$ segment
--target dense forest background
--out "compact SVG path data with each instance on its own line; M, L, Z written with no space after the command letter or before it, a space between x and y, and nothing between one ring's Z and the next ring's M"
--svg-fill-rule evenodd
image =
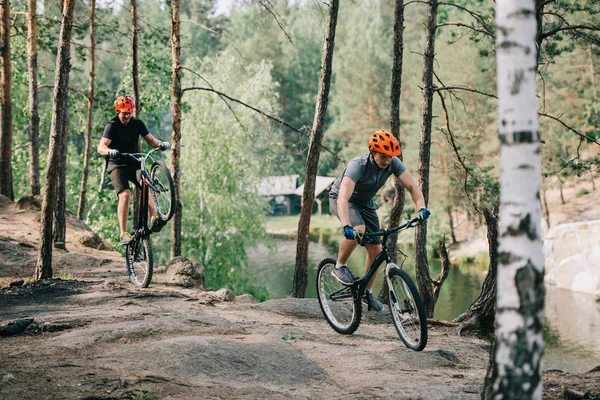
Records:
M265 297L265 289L249 286L244 248L269 239L263 226L268 203L255 192L263 176L295 174L303 175L318 86L327 6L318 1L237 1L230 14L214 16L215 0L181 0L181 51L183 102L181 149L181 200L184 208L182 235L183 255L201 260L209 283ZM470 0L457 7L451 2L439 4L434 85L456 90L437 90L434 101L429 207L435 217L430 220L428 235L434 239L450 233L452 211L479 216L482 205L497 198L499 151L495 94L494 1ZM353 157L365 153L369 134L378 129L389 129L394 11L394 2L375 0L342 1L339 12L328 114L318 175L336 176ZM567 29L548 37L540 50L538 89L540 117L545 188L558 186L571 175L591 180L597 172L598 146L591 141L599 139L600 113L596 84L600 54L598 29L585 29L585 36ZM139 115L156 138L171 140L171 80L170 1L138 0L140 99ZM128 2L98 3L96 13L96 77L93 122L93 150L107 122L114 116L113 101L119 95L132 95L131 15ZM79 1L75 6L71 52L67 178L67 210L76 213L84 153L89 68L89 4ZM423 56L425 37L426 4L406 1L401 106L401 140L405 164L416 178L421 117ZM12 157L14 198L29 194L29 135L26 1L11 1L11 17L13 137ZM38 25L40 132L40 174L44 173L52 113L52 89L60 23L60 1L38 1ZM107 176L101 189L103 157L93 155L84 221L106 238L118 243L117 200ZM546 24L600 26L600 5L591 1L552 1L556 16L546 15ZM157 257L167 257L169 235L164 232L154 238ZM262 111L263 115L212 91L219 92ZM296 129L290 129L263 114L277 118ZM408 201L404 213L415 213Z

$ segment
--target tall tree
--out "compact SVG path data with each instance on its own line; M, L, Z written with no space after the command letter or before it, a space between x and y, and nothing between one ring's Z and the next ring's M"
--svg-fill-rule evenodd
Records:
M39 116L38 83L37 36L37 0L29 0L28 5L28 46L27 50L28 56L29 103L30 122L29 123L29 136L30 142L29 146L30 160L29 170L30 190L32 195L40 195L39 156L39 130L40 120Z
M68 88L70 69L70 48L73 14L75 0L64 0L58 50L56 60L51 127L49 149L46 169L44 190L41 213L40 234L40 242L34 280L52 278L52 242L53 212L57 196L57 182L61 156L60 152L66 139L68 120Z
M182 99L181 78L181 54L180 31L180 4L179 0L172 0L172 7L171 35L172 49L172 154L171 167L175 189L176 206L175 213L171 229L171 247L170 252L171 258L181 256L181 242L182 214L180 186L180 156L181 148L180 144L181 130L181 103Z
M141 105L139 83L139 56L138 35L139 31L137 22L138 18L137 5L137 0L131 0L130 7L131 11L132 31L132 70L133 92L133 97L135 106L134 115L138 119L140 116L141 111L140 107ZM141 195L141 191L136 185L134 190L133 213L133 225L137 227L138 221L139 211ZM137 151L141 153L141 139L138 138Z
M325 35L322 53L322 65L318 90L316 107L306 163L304 191L302 197L302 205L298 229L296 261L292 292L292 297L304 298L306 293L308 270L308 253L310 222L314 200L316 178L323 134L329 93L333 61L334 44L339 4L339 0L331 0L329 6L328 20Z
M538 120L536 92L536 77L538 25L535 0L498 0L496 8L497 36L496 43L497 55L498 129L501 146L501 180L500 200L498 277L495 351L491 361L493 381L486 380L486 388L491 387L491 399L540 399L542 395L541 362L544 345L542 325L544 296L544 258L541 239L541 204L539 195L541 186L540 138Z
M88 99L87 120L85 138L85 144L83 170L80 188L80 194L77 214L79 219L84 219L89 170L92 143L93 119L94 93L95 65L95 47L96 43L95 34L95 22L96 0L89 0L90 16L89 26L90 42L89 79L87 95Z
M424 54L424 62L422 82L422 105L421 128L419 150L419 164L418 168L419 184L424 196L425 204L429 204L430 150L431 146L432 114L432 104L434 91L433 82L435 47L435 41L437 22L438 0L429 0L428 5L428 10L426 26L426 42ZM427 255L427 222L423 221L415 230L415 259L416 279L428 318L433 317L435 302L433 294L433 283L429 273Z
M395 7L393 53L393 61L391 81L391 88L390 101L391 105L390 116L391 133L395 136L399 143L401 143L400 130L400 109L403 55L404 8L404 0L395 0ZM404 207L405 197L405 192L404 188L398 179L395 179L395 196L389 219L389 227L393 227L398 225ZM398 232L390 236L390 246L395 246L397 242ZM395 250L390 252L393 263L397 262L397 252ZM386 280L383 284L387 284ZM387 291L382 292L387 293Z
M1 87L0 104L0 194L4 195L14 201L12 170L12 112L11 89L11 54L10 33L11 29L9 0L0 0L0 40L2 44L1 52L2 66L0 70L0 83Z
M57 180L57 194L55 207L53 239L54 247L60 249L66 249L66 198L67 176L66 171L68 146L67 145L68 123L68 115L67 113L66 121L63 125L63 130L65 131L62 135L63 139L60 144Z

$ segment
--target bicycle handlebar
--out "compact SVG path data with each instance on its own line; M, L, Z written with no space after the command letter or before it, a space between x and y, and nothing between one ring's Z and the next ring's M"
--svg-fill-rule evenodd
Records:
M396 227L381 231L372 233L366 233L360 234L359 232L359 237L369 237L382 236L401 231L418 225L422 221L417 217L408 221L404 224Z
M151 154L159 150L158 148L154 148L147 153L120 153L120 156L125 157L129 157L141 163L142 167L142 169L145 169L145 160L149 158Z

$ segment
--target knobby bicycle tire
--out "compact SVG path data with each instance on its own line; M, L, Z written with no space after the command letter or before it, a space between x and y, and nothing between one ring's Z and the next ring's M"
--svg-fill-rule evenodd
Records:
M150 182L149 189L159 217L161 221L165 222L171 219L174 214L176 206L175 191L173 180L169 170L163 161L155 161L150 168ZM159 189L158 193L155 189Z
M428 335L427 334L427 322L425 310L416 286L408 274L404 271L398 268L392 268L389 270L388 283L389 289L388 302L390 311L395 328L403 343L409 348L416 351L421 351L426 347Z
M356 293L356 288L351 286L347 286L340 283L330 274L337 263L334 258L325 258L320 263L318 267L316 283L316 287L319 304L325 318L331 327L337 332L341 334L352 334L359 326L362 314L362 307L361 302Z
M138 235L127 245L126 252L126 262L130 280L134 285L145 288L148 287L151 281L153 272L153 257L150 239L149 236L143 237Z

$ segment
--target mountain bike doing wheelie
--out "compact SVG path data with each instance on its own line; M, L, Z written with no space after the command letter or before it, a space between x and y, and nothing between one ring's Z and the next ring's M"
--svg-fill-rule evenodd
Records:
M154 149L147 153L121 153L122 157L130 157L141 163L141 202L139 207L138 222L133 232L131 241L126 246L126 262L130 280L135 286L148 287L151 281L153 270L153 258L150 237L152 230L148 228L149 195L151 196L157 212L158 224L163 225L174 216L175 208L175 195L174 184L170 173L164 162L152 159L151 154L157 150ZM148 158L153 161L149 171L145 168Z
M403 343L412 350L420 351L425 348L427 341L427 323L425 311L416 286L408 274L391 261L390 254L386 246L387 241L391 233L402 231L417 225L420 220L416 218L400 226L379 232L362 234L359 242L366 237L383 236L383 250L377 256L367 272L363 277L356 279L352 285L343 285L331 274L337 262L335 258L326 258L321 261L318 267L317 278L317 291L319 303L323 313L330 326L337 332L343 334L352 334L359 326L362 314L361 300L366 288L367 284L381 265L386 262L385 274L388 290L388 303L394 325Z

